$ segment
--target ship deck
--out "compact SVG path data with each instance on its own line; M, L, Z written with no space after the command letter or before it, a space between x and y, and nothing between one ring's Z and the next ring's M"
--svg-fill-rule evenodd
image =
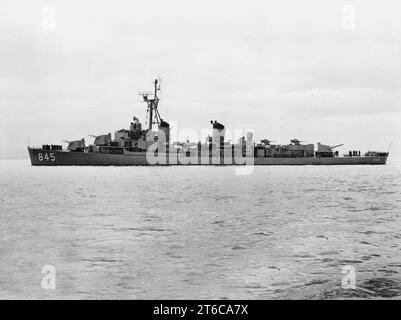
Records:
M66 166L70 165L85 166L133 166L140 165L144 166L161 165L373 165L386 164L388 155L383 156L321 157L300 157L296 158L286 157L242 157L199 155L188 155L184 153L177 152L171 153L161 153L155 157L148 157L147 152L131 152L128 154L108 154L93 152L77 152L54 150L45 150L41 148L34 148L28 147L28 150L32 165L49 166Z

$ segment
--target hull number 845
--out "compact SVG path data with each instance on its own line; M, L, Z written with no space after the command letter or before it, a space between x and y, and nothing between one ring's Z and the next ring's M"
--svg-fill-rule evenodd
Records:
M43 153L38 153L38 157L39 161L43 162L44 161L50 161L54 162L56 159L54 153L48 153L50 154L46 153L42 154Z

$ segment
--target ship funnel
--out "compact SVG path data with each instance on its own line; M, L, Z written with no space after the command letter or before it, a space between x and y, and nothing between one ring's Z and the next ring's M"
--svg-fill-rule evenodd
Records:
M212 127L213 127L212 132L212 144L218 146L219 148L223 146L224 145L225 131L225 126L220 123L216 121L211 121Z
M163 134L164 136L164 137L166 145L169 145L170 141L170 124L163 120L161 120L159 125L158 128L158 137L161 138Z

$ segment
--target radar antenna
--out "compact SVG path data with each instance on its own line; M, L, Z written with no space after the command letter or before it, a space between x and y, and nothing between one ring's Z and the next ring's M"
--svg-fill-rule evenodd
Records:
M156 125L160 125L162 119L159 113L158 108L159 98L157 94L160 89L160 83L158 79L154 79L154 90L153 92L149 91L144 91L137 93L142 96L144 101L147 103L147 113L148 115L147 120L149 124L149 130L151 130L153 125L158 124Z

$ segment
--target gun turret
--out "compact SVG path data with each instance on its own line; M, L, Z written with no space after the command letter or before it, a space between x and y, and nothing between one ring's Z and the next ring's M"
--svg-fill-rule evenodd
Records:
M68 145L67 150L79 152L83 152L85 149L85 140L83 137L81 140L77 140L71 141L64 140L62 141L68 143Z

